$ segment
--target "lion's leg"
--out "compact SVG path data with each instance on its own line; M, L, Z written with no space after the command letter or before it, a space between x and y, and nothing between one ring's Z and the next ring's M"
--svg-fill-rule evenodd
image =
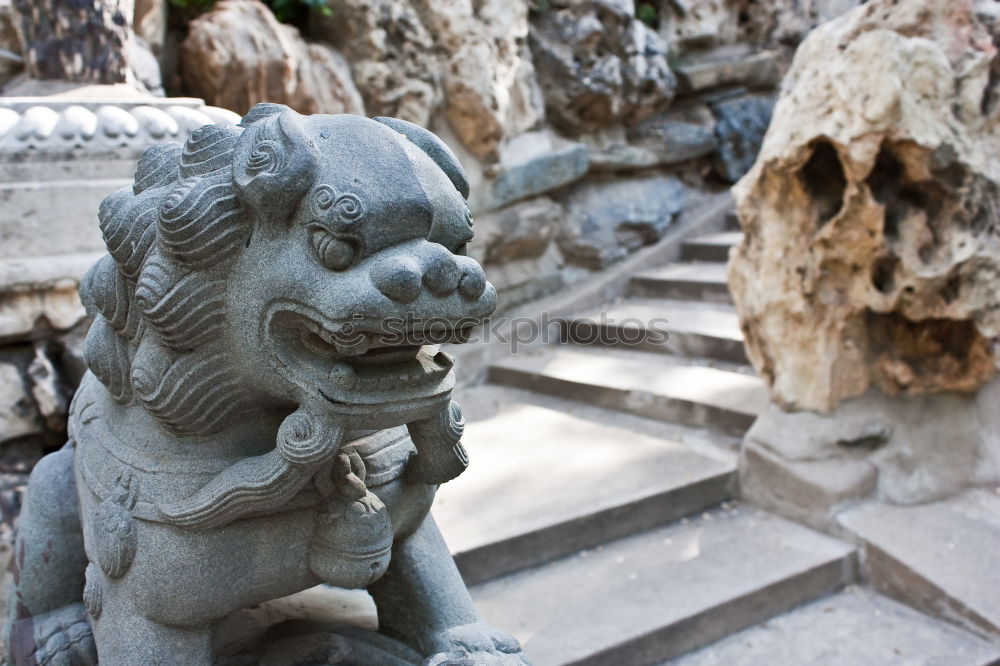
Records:
M100 609L97 619L93 621L95 637L101 666L134 666L138 664L154 666L209 666L213 660L212 650L215 625L191 627L173 627L148 619L136 610L126 585L121 583L109 585L96 566L90 570L101 578ZM163 594L171 594L170 590L164 590Z
M486 625L476 608L443 538L431 516L427 514L418 528L410 535L398 540L394 545L390 565L385 575L369 588L378 609L380 631L405 642L425 656L444 654L465 654L481 652L506 655L520 655L520 647L515 639ZM523 663L517 656L506 663Z
M95 663L92 635L82 603L86 563L73 468L74 448L68 446L43 458L33 470L18 523L15 544L15 584L11 591L7 637L10 658L14 664L43 662L45 658L60 655L63 663Z

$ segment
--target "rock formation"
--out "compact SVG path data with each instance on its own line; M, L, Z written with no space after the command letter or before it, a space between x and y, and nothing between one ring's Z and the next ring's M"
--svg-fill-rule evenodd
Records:
M440 102L441 94L433 50L433 40L411 2L394 0L330 0L330 16L313 15L310 33L318 39L322 39L340 50L350 62L354 80L364 100L368 114L394 116L425 126L429 124L432 112Z
M192 21L181 52L185 81L191 92L213 105L244 112L256 103L264 101L287 104L304 113L364 113L363 102L352 80L349 67L340 55L328 45L306 43L295 28L278 22L268 7L258 0L222 0L211 11Z
M531 42L550 119L557 128L571 134L596 130L616 122L634 124L665 108L673 98L676 81L668 65L666 44L659 36L635 17L633 3L608 0L577 2L557 0L538 13L532 25Z
M1000 331L1000 217L998 213L998 99L993 71L997 49L990 34L974 15L972 1L897 2L872 1L814 30L798 49L756 164L734 189L746 238L731 263L730 281L753 365L771 385L773 398L784 407L825 410L874 386L890 396L976 390L997 373L996 341Z
M0 0L0 87L22 71L24 61L20 36L16 26L18 19L10 0Z

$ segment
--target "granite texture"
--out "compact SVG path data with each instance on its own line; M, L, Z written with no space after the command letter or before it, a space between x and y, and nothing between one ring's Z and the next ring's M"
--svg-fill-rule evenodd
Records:
M101 205L100 224L109 252L82 278L81 297L94 321L84 350L89 368L70 408L69 444L39 462L29 482L16 545L17 572L7 633L10 659L17 665L69 658L72 663L212 663L215 626L236 611L323 584L371 591L383 639L326 638L330 663L405 663L416 654L428 663L524 664L517 641L483 623L428 512L436 487L461 473L469 461L460 442L464 424L461 409L451 398L455 362L435 344L462 341L496 306L496 293L477 262L464 255L472 234L464 172L452 153L429 132L404 121L343 115L304 117L279 104L260 104L238 125L205 125L181 145L164 143L149 150L139 162L134 184L109 196ZM286 663L314 663L315 654L285 655Z

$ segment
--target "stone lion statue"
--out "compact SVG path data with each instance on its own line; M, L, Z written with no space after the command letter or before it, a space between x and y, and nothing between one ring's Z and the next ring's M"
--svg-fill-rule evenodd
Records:
M195 131L184 145L162 144L148 150L138 164L134 184L107 197L98 216L108 252L82 280L81 295L94 321L86 341L87 374L70 407L69 443L37 464L30 480L16 539L16 581L7 628L9 659L15 664L95 664L211 664L215 628L222 619L244 608L322 584L369 590L379 611L378 640L344 634L338 659L302 663L401 664L525 664L516 640L482 622L429 513L436 486L457 476L466 467L461 409L451 398L454 360L434 344L465 339L494 310L497 293L465 250L473 235L466 176L455 157L435 135L402 120L341 115L302 116L281 105L261 104L236 125L209 125Z

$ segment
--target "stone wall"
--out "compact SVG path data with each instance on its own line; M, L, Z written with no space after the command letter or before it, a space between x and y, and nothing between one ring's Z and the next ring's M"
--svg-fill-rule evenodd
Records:
M479 242L472 244L501 291L502 308L580 280L659 238L683 209L697 203L699 192L723 189L750 168L770 118L775 89L786 66L791 45L817 21L853 3L785 0L762 12L747 0L708 2L663 1L655 15L639 20L632 0L455 0L443 3L420 0L329 0L329 15L314 12L300 29L278 24L259 0L223 0L188 24L182 39L180 73L186 92L241 113L258 101L282 102L304 112L347 112L400 117L428 127L446 139L469 172Z
M829 11L819 0L777 3L762 15L745 0L702 2L663 1L655 15L640 21L630 0L450 0L329 0L330 15L314 12L296 26L281 24L259 0L221 0L202 13L176 10L165 0L137 0L134 19L133 83L151 90L166 81L172 95L189 94L240 114L259 101L283 102L300 111L395 115L427 126L445 138L469 171L477 238L471 249L501 291L502 308L533 299L592 275L660 237L683 210L696 204L701 192L724 189L750 166L766 126L777 86L796 38ZM129 181L138 154L152 142L182 140L192 128L219 115L195 99L80 100L65 92L44 102L0 96L0 410L0 442L37 448L55 445L65 434L59 417L83 368L78 345L86 326L75 288L81 274L103 248L96 225L96 209L102 197ZM10 0L0 0L0 92L20 97L57 94L65 87L41 87L19 75L24 54Z

